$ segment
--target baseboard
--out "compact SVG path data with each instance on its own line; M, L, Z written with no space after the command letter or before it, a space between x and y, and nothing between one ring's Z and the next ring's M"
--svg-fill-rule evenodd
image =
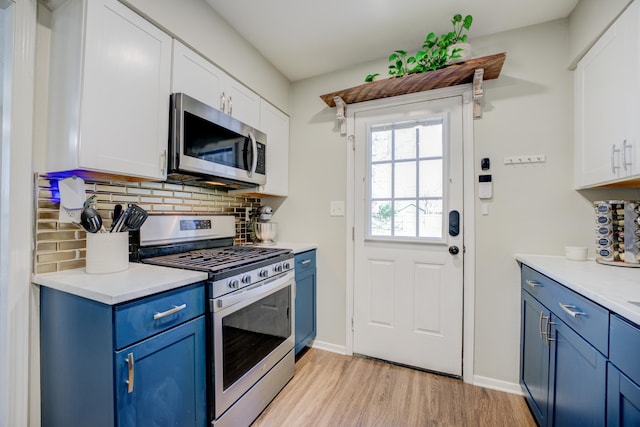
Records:
M346 354L346 347L330 343L319 341L314 339L310 344L311 347L314 348L327 351L344 355Z
M474 385L496 390L510 393L514 394L523 395L523 392L519 383L513 383L482 376L474 375L473 378L473 383Z

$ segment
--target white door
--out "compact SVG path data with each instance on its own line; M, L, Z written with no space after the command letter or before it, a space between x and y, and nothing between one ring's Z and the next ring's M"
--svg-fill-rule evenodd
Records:
M463 165L462 95L360 112L355 113L355 172L354 287L353 353L458 376L462 376L463 250L462 210L463 204ZM454 221L455 210L459 213L458 221Z

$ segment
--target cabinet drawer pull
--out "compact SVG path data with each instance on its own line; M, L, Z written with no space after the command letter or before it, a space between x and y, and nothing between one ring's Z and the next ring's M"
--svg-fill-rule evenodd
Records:
M586 315L586 313L585 312L575 311L577 307L574 305L559 303L559 306L568 314L573 317L579 316L582 315Z
M525 280L525 283L530 286L530 287L535 288L542 286L543 285L539 282L535 280L531 280L527 279L529 280Z
M128 385L128 390L127 388L128 393L132 393L134 389L134 358L133 353L129 353L127 356L126 362L128 365L128 378L129 379L124 382Z
M154 314L153 319L156 320L176 313L180 311L185 309L187 307L186 303L178 306L175 306L172 308L166 311L158 313L158 312Z
M310 263L311 261L311 259L307 259L305 260L304 260L300 263L304 265L305 265Z

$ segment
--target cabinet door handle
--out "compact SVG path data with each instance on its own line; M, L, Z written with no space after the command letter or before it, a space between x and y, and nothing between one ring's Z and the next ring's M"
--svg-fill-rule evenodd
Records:
M156 312L153 317L154 321L176 313L182 310L186 309L187 305L186 303L178 306L175 306L172 308L163 312Z
M160 163L161 175L165 175L166 174L167 162L167 151L168 150L164 149L160 157Z
M546 328L546 334L545 332L546 338L546 342L547 346L549 346L551 341L555 341L556 339L550 337L550 331L551 325L555 325L556 323L550 321L550 316L549 316Z
M575 305L565 304L559 302L559 306L568 314L573 317L582 316L580 315L585 315L588 313L577 311L576 310L577 307Z
M540 287L542 284L539 282L535 280L525 280L525 283L531 287L534 288Z
M134 358L133 353L129 353L127 356L126 362L128 365L128 380L124 381L128 384L128 390L127 388L128 393L132 393L134 389Z
M544 318L545 319L549 320L549 317L545 316L543 311L541 311L540 314L539 322L539 326L540 338L542 339L545 334L546 336L546 330L543 331L543 326L542 326Z
M627 152L631 150L632 149L632 145L627 143L627 142L626 138L623 143L622 152L622 161L623 167L625 171L630 170L633 164L633 156L629 156L630 161L627 161Z
M225 94L223 91L220 96L220 110L223 112L225 112L226 101Z
M312 261L309 259L305 259L307 260L304 260L300 263L304 265L311 263L310 262Z
M233 106L232 98L230 95L228 98L228 104L229 108L228 115L232 116L232 112Z
M616 149L616 145L614 144L613 144L611 152L611 169L613 174L617 174L616 169L618 169L621 167L615 165L615 159L616 155L615 154L620 152L620 150L618 149Z

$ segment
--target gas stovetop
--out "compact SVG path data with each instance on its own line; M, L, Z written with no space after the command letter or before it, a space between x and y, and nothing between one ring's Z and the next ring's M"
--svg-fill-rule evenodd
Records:
M235 220L234 216L208 215L150 215L140 230L140 246L138 253L141 262L149 264L207 272L209 276L208 281L212 289L211 293L213 297L246 287L290 271L294 270L294 256L292 250L259 246L242 246L234 245L235 227Z
M253 265L262 261L275 262L283 255L291 255L291 249L284 249L268 248L249 246L233 246L227 247L192 250L187 252L148 258L143 260L143 262L172 267L197 270L215 273L231 269L248 265Z

